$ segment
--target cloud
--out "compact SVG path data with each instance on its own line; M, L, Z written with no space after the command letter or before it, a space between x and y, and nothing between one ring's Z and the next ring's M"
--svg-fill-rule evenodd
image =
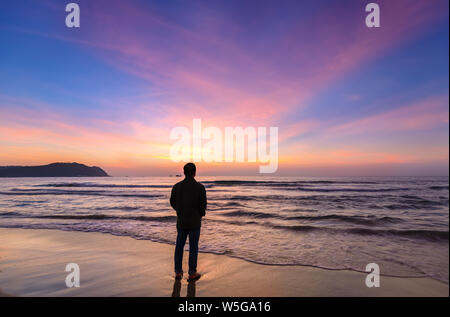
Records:
M284 148L280 161L295 162L298 149L311 151L300 159L327 164L336 160L344 162L398 162L409 161L410 157L383 150L364 151L359 147L342 148L328 146L319 139L314 148L298 139L307 134L331 135L344 142L348 136L372 133L382 136L386 132L421 131L448 123L448 95L434 97L331 127L319 118L301 118L302 112L315 97L327 93L327 89L366 65L426 33L438 22L448 17L448 3L436 1L398 1L380 1L382 16L380 29L367 29L364 23L364 5L361 1L335 2L325 6L295 2L286 11L285 19L271 18L261 10L254 9L240 14L228 11L213 3L193 3L174 13L163 6L142 1L95 1L83 2L82 28L76 33L58 29L54 32L17 28L13 30L73 44L107 65L142 80L147 88L142 98L132 96L125 102L92 93L92 99L99 100L101 105L111 105L119 109L120 119L107 118L104 110L96 112L94 108L86 118L55 111L56 105L46 104L37 100L13 100L0 96L1 127L0 141L5 144L3 156L19 155L24 149L29 156L39 148L59 156L70 157L69 153L83 157L97 157L117 167L129 163L143 165L151 161L164 166L167 161L170 129L176 126L192 126L192 118L201 118L205 126L280 126L280 138ZM360 95L349 95L349 101L360 100Z
M182 109L186 116L200 109L206 116L212 112L226 120L240 118L257 123L278 121L305 106L307 101L356 68L428 30L430 23L447 16L434 1L381 1L382 15L382 28L369 30L362 21L365 13L363 4L357 1L344 5L337 3L315 11L313 16L303 19L297 18L297 23L286 23L263 49L255 50L259 34L255 34L253 29L246 30L216 8L197 6L188 7L182 22L165 12L163 8L134 1L114 1L105 6L101 2L86 3L88 15L84 19L90 30L77 37L68 38L64 35L55 36L92 49L100 49L95 53L110 65L150 82L155 90L165 91L167 106ZM215 19L196 20L203 12L214 14ZM276 21L267 20L267 29ZM193 10L205 10L195 14ZM219 22L221 29L216 28ZM294 6L292 10L300 9Z
M326 132L336 136L336 134L342 135L370 133L384 133L404 131L420 131L434 128L444 124L448 124L449 108L448 110L449 99L449 95L431 97L418 101L411 105L402 106L388 111L362 118L340 125L329 128Z

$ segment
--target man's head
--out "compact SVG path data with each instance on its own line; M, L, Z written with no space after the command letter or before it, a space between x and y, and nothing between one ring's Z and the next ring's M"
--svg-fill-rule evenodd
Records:
M194 163L187 163L183 168L185 176L188 177L195 177L196 171L196 167Z

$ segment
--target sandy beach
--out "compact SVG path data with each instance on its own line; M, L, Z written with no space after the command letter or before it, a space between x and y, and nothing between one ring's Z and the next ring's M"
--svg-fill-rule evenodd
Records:
M199 270L203 275L202 279L190 287L184 278L180 286L173 282L173 246L149 241L98 233L75 232L52 230L13 229L0 228L0 296L171 296L179 291L180 296L214 296L338 296L449 296L449 285L430 278L397 278L381 276L380 288L368 288L365 284L366 274L349 271L334 271L302 266L272 266L256 264L222 255L202 253L199 256ZM66 275L65 268L67 264L73 262L79 264L81 276L80 288L67 288L65 284ZM187 253L184 258L186 268Z

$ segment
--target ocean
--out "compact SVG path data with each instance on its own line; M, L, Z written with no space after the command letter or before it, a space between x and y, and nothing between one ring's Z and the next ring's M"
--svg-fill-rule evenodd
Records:
M367 263L378 263L382 275L409 277L427 276L448 283L449 269L449 177L346 177L324 178L298 177L197 177L206 187L208 199L207 214L202 223L200 251L226 255L265 265L304 265L336 270L354 270L364 272ZM172 185L182 179L174 177L108 177L99 178L0 178L0 228L55 229L106 233L170 244L174 244L176 235L176 215L168 203Z

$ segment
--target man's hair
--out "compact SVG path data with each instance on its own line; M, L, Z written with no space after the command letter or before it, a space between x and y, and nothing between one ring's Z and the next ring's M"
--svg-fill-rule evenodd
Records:
M196 167L194 163L187 163L183 168L185 176L190 177L194 177L196 173Z

